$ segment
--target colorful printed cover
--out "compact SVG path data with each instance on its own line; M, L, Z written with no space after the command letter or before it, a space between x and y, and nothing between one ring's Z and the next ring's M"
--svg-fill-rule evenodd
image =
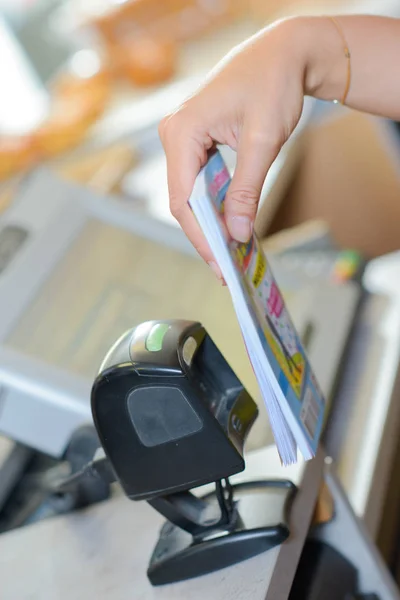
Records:
M230 239L221 219L231 256L238 272L239 272L246 303L251 314L270 365L293 414L305 435L312 454L315 455L324 419L325 401L309 363L302 345L291 319L264 253L255 234L248 244L240 244ZM203 170L205 180L206 190L220 215L224 214L224 200L230 181L230 175L220 153L217 151L212 154Z

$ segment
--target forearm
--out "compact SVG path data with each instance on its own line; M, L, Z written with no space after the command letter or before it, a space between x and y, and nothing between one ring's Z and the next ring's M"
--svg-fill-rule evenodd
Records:
M400 19L370 16L343 16L335 18L343 33L350 51L351 77L349 90L346 101L346 105L359 110L379 115L396 120L400 120ZM320 99L327 100L341 99L346 86L347 72L347 60L344 54L344 44L336 27L328 16L298 19L298 31L306 50L306 62L305 81L306 93Z

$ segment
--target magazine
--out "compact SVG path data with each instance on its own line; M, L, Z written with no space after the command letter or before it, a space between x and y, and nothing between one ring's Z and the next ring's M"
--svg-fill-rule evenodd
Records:
M236 242L229 235L223 218L225 194L232 179L218 149L210 155L207 163L199 173L190 200L190 206L207 240L229 289L248 355L267 409L272 430L282 463L287 466L298 461L298 449L306 461L315 456L324 422L326 403L267 260L256 235L246 244Z

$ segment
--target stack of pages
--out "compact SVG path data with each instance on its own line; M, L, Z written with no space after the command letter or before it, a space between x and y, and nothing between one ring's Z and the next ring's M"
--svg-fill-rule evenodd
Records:
M220 153L216 150L210 155L207 163L198 175L190 200L190 204L218 264L230 292L247 351L263 398L266 405L271 426L282 463L288 465L297 462L298 449L306 461L315 456L324 420L326 404L306 355L260 244L254 234L247 244L236 243L229 235L224 223L224 200L230 181L230 175Z

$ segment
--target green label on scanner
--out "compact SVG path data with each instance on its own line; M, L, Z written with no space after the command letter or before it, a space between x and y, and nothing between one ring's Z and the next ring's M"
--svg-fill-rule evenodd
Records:
M156 352L162 350L163 341L164 337L170 326L167 324L158 324L153 327L147 337L146 342L146 349L150 352Z

